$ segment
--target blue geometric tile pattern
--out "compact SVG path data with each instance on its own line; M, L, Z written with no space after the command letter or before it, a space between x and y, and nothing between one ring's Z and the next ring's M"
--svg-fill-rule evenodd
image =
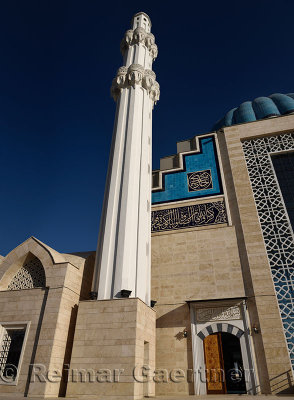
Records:
M163 183L163 190L152 191L152 204L156 204L192 198L200 198L200 197L217 195L222 193L222 187L215 144L215 140L213 136L199 138L200 152L186 155L183 155L184 167L184 171L167 172L162 175ZM200 171L204 171L206 170L210 170L212 182L209 188L195 191L189 191L188 184L188 173Z
M243 142L243 147L248 171L257 209L272 276L287 343L293 371L294 371L294 236L290 221L280 191L279 185L271 159L271 155L283 151L294 151L294 133L249 140Z

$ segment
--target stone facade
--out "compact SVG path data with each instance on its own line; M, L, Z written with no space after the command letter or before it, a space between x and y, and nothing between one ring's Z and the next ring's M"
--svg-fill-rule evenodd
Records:
M118 400L122 398L127 399L139 399L145 396L155 396L155 382L147 382L146 386L139 381L142 379L141 372L143 365L149 365L152 371L155 367L155 312L139 299L131 299L119 299L99 301L85 301L80 303L71 362L71 371L85 369L89 375L85 380L88 384L77 379L73 374L68 385L67 395L70 397ZM92 371L95 371L95 376L91 376Z
M285 338L290 336L291 330L284 331L266 249L249 177L242 142L246 140L286 134L294 128L294 116L287 116L271 120L261 121L225 128L217 133L217 147L223 187L223 200L226 206L227 223L218 224L212 215L209 224L204 211L199 208L201 204L216 201L220 197L214 196L177 201L178 193L170 191L164 204L157 205L158 195L154 197L156 201L153 208L155 222L152 237L152 298L158 301L155 307L158 315L156 365L170 370L176 366L184 370L193 368L193 357L199 357L193 349L193 326L188 305L209 307L211 300L218 299L214 306L221 305L227 299L244 299L246 306L246 316L242 329L248 322L248 349L254 370L254 393L287 393L293 389L293 377L288 348ZM181 152L169 159L163 159L161 171L155 171L155 193L159 190L169 190L168 183L163 184L164 177L174 174L185 173L185 162L179 162L183 157L198 155L201 136L178 144L178 148ZM156 386L157 394L192 393L204 394L195 383L196 377L193 384L186 380L179 385L171 381ZM187 339L180 334L188 330ZM177 182L176 176L168 181ZM238 326L232 316L233 326ZM197 223L189 223L192 217ZM191 204L195 208L190 211ZM175 350L170 354L170 348Z
M89 296L91 289L95 252L84 254L60 254L33 237L29 239L6 256L1 258L0 277L0 324L5 328L27 326L17 379L13 384L0 383L0 397L14 394L43 397L66 396L118 399L139 399L144 395L175 395L206 394L206 387L197 374L198 369L205 367L203 345L204 338L213 333L228 332L240 339L243 361L250 371L248 393L290 393L293 384L290 359L266 247L243 148L243 141L288 134L294 125L294 115L226 128L214 134L216 144L215 153L218 158L219 174L210 176L221 180L220 191L202 196L200 191L192 191L191 198L177 200L182 193L171 193L172 199L152 206L152 255L151 298L157 302L153 309L137 298L90 301ZM102 370L119 370L119 382L76 382L72 380L72 371ZM43 364L53 376L53 380L29 382L34 373L29 364ZM134 380L135 366L149 365L148 374L152 375L154 370L163 372L146 383ZM200 139L181 142L178 146L183 155L195 157L201 153L197 143ZM23 266L32 265L41 267L40 275L46 277L29 280L26 274L19 274ZM169 168L155 173L164 190L164 177ZM184 165L179 162L174 172L184 173ZM46 287L31 287L32 282L45 282ZM162 164L166 167L175 166L170 160ZM185 374L178 379L174 379L179 370ZM204 190L211 190L217 187L214 183ZM153 326L156 317L156 336ZM25 279L24 289L20 279Z
M148 16L142 12L133 16L133 26L125 34L121 44L124 65L120 67L112 83L111 94L117 103L117 107L97 252L70 254L61 254L32 236L4 257L0 256L0 398L26 397L49 398L64 397L80 399L138 400L147 397L223 394L293 394L294 346L294 245L293 224L287 206L273 163L273 156L294 153L294 96L278 94L271 96L282 111L277 114L266 114L270 100L259 98L252 104L246 101L236 112L236 120L230 112L231 123L244 122L241 118L254 118L254 122L230 126L177 143L177 154L163 158L159 169L151 174L152 124L152 111L159 98L159 85L151 66L158 53ZM261 111L268 117L274 118L258 120Z
M43 365L47 371L56 372L59 376L64 376L64 364L69 363L78 304L82 286L83 274L92 274L94 258L91 262L91 254L87 255L90 260L85 269L85 258L73 255L63 255L50 248L34 238L30 238L11 252L1 262L0 301L0 316L1 326L6 328L22 326L26 327L27 335L23 346L24 350L19 366L19 374L16 382L8 383L1 381L0 388L0 395L6 395L16 393L20 395L54 397L65 394L65 385L62 378L59 382L52 382L48 380L41 382L37 379L33 379L33 372L29 365ZM46 287L38 287L20 290L8 289L10 283L18 270L30 260L38 258L40 267L44 268L46 279ZM83 286L87 285L87 277ZM90 286L85 291L89 292Z
M240 249L240 255L243 260L244 280L247 295L254 299L256 308L251 311L252 323L256 323L260 326L261 336L257 338L254 336L257 357L260 357L256 364L259 370L260 380L268 381L272 392L276 392L276 388L287 388L287 382L292 381L291 365L289 361L289 355L285 341L285 336L279 311L267 254L248 173L242 143L245 140L286 133L294 129L294 116L285 116L272 120L266 120L223 129L225 133L219 133L225 143L231 174L227 175L231 182L231 201Z
M157 368L164 368L170 371L178 367L187 373L187 380L181 383L170 382L156 385L157 394L163 395L180 394L194 394L194 389L189 370L193 369L192 346L190 312L187 301L240 297L244 297L244 288L236 238L235 228L230 226L203 228L185 231L176 231L153 235L152 240L152 297L158 301L155 307L157 314L157 332L156 364ZM182 334L186 329L188 333L187 339Z

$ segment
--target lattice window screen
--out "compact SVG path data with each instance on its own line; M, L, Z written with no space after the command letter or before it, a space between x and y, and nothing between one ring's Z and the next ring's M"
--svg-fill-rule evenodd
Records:
M3 374L6 364L9 351L11 343L11 338L6 329L3 337L2 344L0 352L0 374Z
M249 140L243 143L243 147L248 171L263 235L276 293L293 370L294 370L294 239L292 230L283 201L271 160L270 153L274 153L282 151L294 151L294 133Z
M38 258L34 258L34 259L30 261L21 268L16 274L8 286L8 290L14 290L27 289L39 287L46 287L46 281L45 272L43 266L41 262Z

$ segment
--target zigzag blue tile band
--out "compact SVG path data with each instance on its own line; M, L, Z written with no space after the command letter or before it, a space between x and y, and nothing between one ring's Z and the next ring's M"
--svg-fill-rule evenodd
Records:
M222 194L222 188L214 136L206 137L199 140L200 146L200 152L186 155L183 156L184 166L184 171L169 172L163 173L163 190L153 191L152 196L152 204L156 204L192 198L196 198L215 195ZM212 185L206 189L194 191L189 191L188 186L188 173L196 172L210 169L212 181Z

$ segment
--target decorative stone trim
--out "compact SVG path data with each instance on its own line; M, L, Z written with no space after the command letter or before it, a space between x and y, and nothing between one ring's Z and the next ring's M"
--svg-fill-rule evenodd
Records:
M136 85L141 85L146 90L155 105L159 99L160 93L160 88L158 82L156 81L156 77L155 73L151 70L145 69L139 64L131 64L128 68L123 66L118 69L116 77L113 79L111 89L111 96L117 101L122 89L131 87L135 88Z
M293 232L288 217L271 159L271 154L282 152L294 151L294 133L288 133L279 135L243 141L243 149L255 202L273 280L280 312L282 320L292 366L294 371L294 317L293 313L294 301L294 239Z
M203 340L208 336L213 333L219 332L230 333L234 335L239 338L244 334L244 331L237 327L231 324L225 323L213 323L205 328L197 334L198 337L202 340Z
M151 91L153 86L155 85L156 79L156 75L154 72L154 71L146 69L144 74L142 82L142 86L149 92Z
M144 73L145 72L143 67L139 64L131 64L128 69L126 78L125 83L126 83L134 88L135 88L136 83L138 85L142 85L142 84Z
M218 321L233 320L231 319L237 320L241 319L241 315L240 308L239 306L232 306L230 307L216 307L210 308L196 309L196 318L197 322L201 322Z
M147 33L144 28L140 27L139 27L134 30L131 29L126 31L125 35L121 42L120 47L122 55L124 55L126 50L131 46L140 44L146 46L146 47L149 51L154 61L157 57L158 53L158 49L156 44L155 43L155 38L153 34L151 33Z

